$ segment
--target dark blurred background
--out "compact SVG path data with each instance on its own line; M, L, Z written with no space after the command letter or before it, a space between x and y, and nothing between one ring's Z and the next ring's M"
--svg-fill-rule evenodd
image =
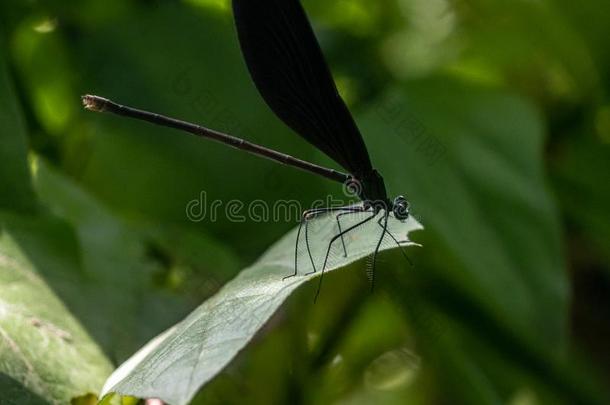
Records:
M195 403L284 403L299 397L303 403L505 403L519 405L555 403L608 403L605 390L610 378L610 67L610 7L606 1L396 0L303 0L341 91L361 128L375 164L384 175L391 195L405 193L426 230L412 236L425 247L410 250L416 267L410 270L397 254L385 254L379 276L382 287L372 294L359 284L342 283L339 277L361 277L363 265L354 265L349 274L331 277L321 304L312 307L310 289L295 294L260 337L197 397ZM305 206L328 193L342 195L335 185L219 145L141 123L83 111L78 97L87 92L206 125L327 166L332 163L290 131L269 111L251 83L239 50L228 1L220 0L3 1L0 7L0 123L0 206L4 230L12 234L40 273L114 363L118 365L146 341L181 318L249 264L296 223L272 222L188 221L184 207L204 190L208 200L298 200Z

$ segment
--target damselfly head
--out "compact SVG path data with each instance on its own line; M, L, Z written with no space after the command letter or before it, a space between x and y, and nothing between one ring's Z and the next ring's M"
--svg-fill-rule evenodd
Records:
M404 196L397 196L393 202L392 210L395 217L396 218L401 221L404 221L408 219L410 214L410 204Z

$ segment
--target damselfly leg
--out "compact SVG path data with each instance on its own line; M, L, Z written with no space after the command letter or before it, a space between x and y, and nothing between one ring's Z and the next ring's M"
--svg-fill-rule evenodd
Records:
M386 232L399 248L403 256L410 266L413 266L413 263L407 255L405 251L404 252L404 247L401 243L390 231L386 226ZM380 217L378 221L377 222L379 226L383 229L384 227L382 223L383 217ZM402 241L402 243L408 242L406 241Z
M332 246L335 241L351 231L363 225L372 220L378 215L378 211L373 210L372 215L357 223L351 226L344 231L334 236L330 241L326 252L321 274L316 293L314 300L315 303L319 295L321 288L322 283L329 257ZM364 208L361 212L365 212Z
M384 211L384 215L379 219L384 221L382 226L381 221L377 221L382 227L382 232L373 254L372 266L370 274L371 292L374 288L375 278L375 274L377 259L378 254L385 235L387 232L389 214L389 211Z
M302 215L297 234L295 245L294 273L284 277L283 280L296 276L298 273L298 250L300 238L303 226L305 226L305 239L307 252L313 271L305 274L308 275L316 272L317 271L309 243L309 221L323 215L330 213L340 211L339 215L363 212L365 208L358 206L350 206L346 207L338 207L316 208L305 211ZM339 229L341 229L340 225L338 222ZM345 246L344 241L343 244Z
M333 212L340 211L340 213L336 216L337 224L339 231L340 232L336 235L340 237L343 247L346 258L347 254L345 245L344 236L347 232L343 233L339 220L340 216L344 215L361 213L366 211L367 209L362 206L347 206L349 207L330 208L328 212ZM307 248L311 259L311 255L310 248L308 238L308 223L306 223L305 228L305 236ZM310 272L304 274L309 275L315 273L317 270L312 259L312 266L313 270Z

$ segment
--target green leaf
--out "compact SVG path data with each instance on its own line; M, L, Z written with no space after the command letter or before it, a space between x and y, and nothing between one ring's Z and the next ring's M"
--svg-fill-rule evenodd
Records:
M45 283L9 232L5 231L0 235L0 360L0 404L67 404L73 398L88 393L97 393L105 378L113 369L98 347Z
M576 133L574 139L578 139L578 143L570 139L562 148L562 152L556 162L552 162L555 166L555 184L560 200L564 206L565 214L579 231L587 237L585 244L591 243L606 259L610 261L610 252L607 248L610 243L610 213L608 209L610 202L610 183L607 176L599 176L598 173L610 173L610 145L587 138L585 133ZM584 248L574 246L574 250Z
M31 184L27 162L27 152L26 137L23 120L9 72L5 53L5 49L0 36L0 209L6 209L22 211L31 211L35 206L35 199Z
M540 118L533 106L522 98L501 90L489 89L443 77L409 83L387 94L361 122L372 156L384 159L376 159L390 189L404 191L426 228L421 240L427 248L422 250L426 271L417 272L418 281L412 289L422 296L423 305L438 309L455 319L468 333L453 334L455 341L442 352L457 359L466 355L473 368L473 374L489 392L501 392L503 384L515 388L532 369L542 370L535 376L554 389L577 396L577 385L562 374L571 366L561 362L567 351L568 286L558 211L548 187L543 164L544 133ZM436 365L442 376L440 385L451 395L463 396L463 370L442 358ZM503 361L487 361L472 336L493 346ZM443 347L415 328L425 352L438 353ZM411 312L411 295L399 296L406 286L399 282L394 296L407 312ZM508 358L518 370L513 372L511 381L495 378ZM471 403L473 398L464 398L464 402Z
M437 78L409 84L387 95L361 123L365 134L386 133L382 141L373 136L366 139L373 157L380 157L378 167L385 177L390 189L403 191L411 199L414 211L426 225L426 236L434 239L435 250L424 249L423 253L433 255L435 275L476 302L483 310L491 313L498 323L529 340L540 349L556 356L565 347L566 339L568 290L558 211L553 201L543 170L543 130L539 116L531 105L517 96L443 78Z
M34 183L41 201L56 217L36 218L35 224L13 221L10 226L36 261L42 264L40 270L57 293L114 361L121 362L146 341L169 326L190 309L180 297L173 296L152 281L159 266L146 256L145 242L149 236L145 231L124 222L70 180L39 159Z
M276 244L255 264L241 273L181 322L154 339L120 367L106 382L103 394L112 392L145 398L156 397L174 405L187 404L201 386L209 381L227 365L247 344L295 289L310 280L317 279L317 274L294 277L283 281L283 277L293 272L296 230L285 236ZM348 235L346 242L349 254L347 258L340 254L338 239L331 253L328 270L336 270L371 254L381 235L381 228L373 221ZM317 219L315 229L310 236L313 257L322 263L326 250L326 245L337 232L334 217ZM422 228L416 220L411 219L404 223L394 220L389 221L391 234L401 241L407 241L407 233ZM345 226L351 225L371 214L358 214L347 220ZM300 254L300 272L310 271L311 267L305 266L307 254ZM381 249L388 249L396 246L387 235Z

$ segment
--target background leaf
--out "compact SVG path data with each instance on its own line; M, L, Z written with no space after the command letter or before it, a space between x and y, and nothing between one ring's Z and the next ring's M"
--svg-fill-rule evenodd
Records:
M372 136L370 142L373 153L388 156L380 165L390 185L403 184L424 223L430 223L428 231L435 240L435 246L443 245L446 250L434 269L441 272L438 276L477 301L481 306L494 313L498 322L533 341L542 349L550 349L547 342L554 341L553 350L559 355L565 343L567 292L557 210L552 201L540 162L542 153L543 135L540 120L532 106L513 95L440 78L420 83L409 84L381 100L365 121L366 133L386 133L392 143L403 148L389 148L386 140L379 142Z
M168 320L187 311L188 305L154 284L154 274L160 267L146 255L146 239L154 240L152 233L137 229L121 222L96 201L60 175L56 173L43 162L39 160L35 184L41 200L56 216L51 221L61 223L74 237L73 245L53 250L39 248L52 245L48 239L61 237L53 230L38 229L34 236L27 228L17 231L32 252L32 256L44 269L44 274L52 285L114 361L121 361L157 331L169 326ZM57 261L50 257L65 259ZM148 317L149 321L140 323Z
M12 82L10 77L4 49L0 53L0 209L11 209L24 212L32 210L37 206L32 188L27 167L27 152L26 137L23 119L16 97ZM0 47L4 48L1 37L0 39Z
M34 403L49 404L67 404L74 397L88 393L97 393L105 377L113 369L99 348L47 286L9 233L3 231L0 237L0 320L0 376L2 390L0 396L1 403L14 404Z

